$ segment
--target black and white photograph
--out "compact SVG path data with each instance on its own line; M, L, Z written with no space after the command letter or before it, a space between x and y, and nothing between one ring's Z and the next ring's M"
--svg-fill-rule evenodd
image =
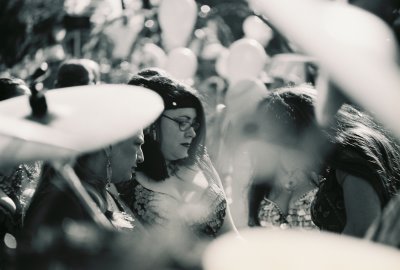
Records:
M131 270L400 270L400 0L0 0L0 196L0 270Z

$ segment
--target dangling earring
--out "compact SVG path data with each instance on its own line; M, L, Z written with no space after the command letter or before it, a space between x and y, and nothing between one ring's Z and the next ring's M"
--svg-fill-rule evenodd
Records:
M152 125L150 130L150 134L154 141L158 141L158 138L156 129L156 125Z
M109 148L105 149L105 153L107 158L106 171L106 179L107 183L106 185L106 189L109 189L111 186L112 173L111 160L111 156L112 146L109 146Z

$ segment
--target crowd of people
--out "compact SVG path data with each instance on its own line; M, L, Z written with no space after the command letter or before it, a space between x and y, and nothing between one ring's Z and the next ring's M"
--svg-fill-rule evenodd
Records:
M241 199L248 204L248 226L277 227L283 229L295 228L328 231L363 238L372 224L378 220L389 201L396 196L400 178L400 149L393 136L369 114L353 105L344 104L336 114L334 123L327 128L319 127L315 115L315 106L317 91L312 85L304 85L279 88L266 92L251 115L245 118L246 123L237 136L244 139L232 141L246 146L252 164L252 176L249 182L247 197ZM196 90L180 82L161 69L149 68L134 74L127 84L145 88L160 95L164 104L164 110L154 123L139 130L128 139L77 157L73 164L73 169L100 212L115 230L133 232L142 240L158 234L160 240L168 241L167 234L183 238L192 245L197 242L209 241L230 230L240 236L234 224L224 187L206 148L206 120L201 98ZM52 164L45 161L36 161L29 163L19 164L14 168L2 168L1 189L2 239L8 234L16 236L22 247L37 240L43 228L62 228L68 220L96 223L63 177ZM90 60L74 60L66 61L60 68L55 86L60 87L87 85L95 87L99 80L88 64ZM29 94L29 88L21 79L3 78L1 82L1 100ZM122 118L118 121L134 121ZM227 143L226 147L236 147Z
M318 87L316 73L309 83L294 85L280 83L265 85L251 104L241 104L255 107L236 111L236 118L229 118L233 108L221 109L210 123L207 100L199 90L180 81L162 69L149 67L134 73L126 84L132 91L145 90L160 97L163 103L163 110L151 124L136 129L128 138L105 145L100 149L73 156L67 161L84 190L94 211L89 211L87 201L82 200L77 187L69 184L63 171L52 162L52 158L19 162L9 166L0 165L0 269L16 269L30 267L41 269L59 265L75 269L107 269L115 263L117 269L132 269L132 262L140 269L200 269L202 253L207 245L223 234L230 233L242 240L240 231L245 227L261 227L265 230L271 229L328 232L362 238L400 248L399 220L400 148L399 139L370 112L346 100L334 111L331 122L324 126L319 123L316 114ZM46 91L54 94L67 92L79 86L95 89L102 83L98 63L89 59L68 59L59 66L54 88ZM35 81L25 82L17 77L0 78L0 106L16 98L41 96L42 106L47 94L36 88ZM43 113L26 118L52 128L45 119L47 107L43 107ZM246 216L233 215L233 207L240 204L246 205ZM128 126L136 119L127 118L122 110L119 118L112 121L121 121ZM39 101L31 98L30 103L33 110ZM246 166L238 167L236 159L246 162ZM248 177L237 178L242 169ZM218 95L214 105L224 100ZM97 140L89 134L87 140ZM246 190L235 190L239 185ZM217 134L218 138L205 138ZM154 104L146 104L150 109ZM222 168L230 168L229 173Z

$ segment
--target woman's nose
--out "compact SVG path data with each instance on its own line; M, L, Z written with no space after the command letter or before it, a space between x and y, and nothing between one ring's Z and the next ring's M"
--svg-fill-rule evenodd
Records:
M141 148L140 147L137 153L137 163L141 163L144 162L144 156L143 152Z
M188 137L192 138L196 137L196 133L193 127L191 127L185 132L185 136Z

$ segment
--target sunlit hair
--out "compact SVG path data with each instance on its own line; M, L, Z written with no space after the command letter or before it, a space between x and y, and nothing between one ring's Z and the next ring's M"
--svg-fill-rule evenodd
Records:
M385 194L378 194L385 204L396 192L400 185L400 148L395 139L383 126L374 120L372 116L349 105L344 105L339 111L336 116L336 126L330 128L327 133L331 142L336 146L336 152L334 152L332 162L335 161L336 155L340 155L340 159L348 159L348 162L360 161L364 161L364 165L372 168L368 172L374 173L373 177L379 179L384 186ZM357 155L351 155L340 153L344 149L349 149Z
M264 134L257 134L269 142L285 146L297 148L305 152L309 155L319 155L320 169L324 170L328 167L346 163L361 167L358 171L365 171L365 177L373 180L375 190L384 190L383 194L378 194L383 206L396 192L400 179L400 150L399 146L389 133L368 114L350 105L343 105L335 117L335 123L325 130L318 127L315 116L314 108L317 92L310 86L305 85L278 89L265 97L259 104L257 109L259 133L261 132L261 126L265 127L263 131L268 130ZM259 177L253 178L249 190L249 225L257 225L257 215L258 207L263 197L270 192L269 182Z
M188 157L180 160L174 161L175 165L182 165L187 166L195 164L205 153L205 136L206 132L204 111L203 106L195 90L186 85L179 82L163 71L158 69L144 69L132 77L128 83L129 85L142 86L152 90L161 96L164 102L165 110L183 108L194 108L197 116L196 120L200 123L200 127L196 132L196 137L194 138L188 151ZM144 162L139 164L137 170L143 172L155 181L162 181L169 177L165 159L161 151L159 140L161 135L160 122L160 117L145 132L145 142L142 147L144 156Z

